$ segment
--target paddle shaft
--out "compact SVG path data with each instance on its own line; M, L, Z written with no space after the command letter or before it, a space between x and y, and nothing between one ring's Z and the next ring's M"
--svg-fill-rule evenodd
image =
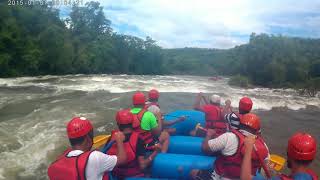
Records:
M112 146L116 141L114 140L112 140L104 146L102 150L103 153L106 153Z
M200 129L201 130L205 132L209 131L208 130L202 127L201 126L199 122L196 126L196 130Z
M256 154L257 155L261 165L265 172L268 179L272 178L271 177L271 175L269 171L269 170L264 162L264 161L261 156L260 156L256 147L254 143L254 150Z
M203 131L206 132L208 131L208 130L200 126L197 128Z
M201 96L201 97L205 103L205 104L209 104L207 100L204 96Z
M166 114L162 116L164 116L172 117L179 118L183 116L187 117L189 117L184 115L178 116Z

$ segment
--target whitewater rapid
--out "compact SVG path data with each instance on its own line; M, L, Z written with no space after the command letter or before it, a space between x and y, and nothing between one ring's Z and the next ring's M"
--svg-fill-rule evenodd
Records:
M197 93L201 92L219 94L224 99L229 99L236 103L241 97L246 96L252 97L255 103L253 109L270 110L274 107L286 107L293 110L297 110L304 108L308 105L316 106L320 107L320 102L318 97L301 97L292 89L278 89L262 88L244 89L230 86L227 84L228 78L217 81L209 80L209 77L187 76L151 76L119 75L70 75L66 76L53 76L31 77L0 79L0 87L8 87L33 88L37 87L43 89L48 89L52 90L56 93L67 91L82 91L86 92L103 91L107 91L111 93L123 93L135 91L147 91L153 88L157 88L161 92L174 92ZM0 102L8 101L8 97L1 97ZM32 98L31 95L23 98Z
M179 108L186 109L191 108L196 93L203 92L208 96L212 94L219 94L225 100L230 98L235 108L240 98L244 96L252 97L254 104L253 109L261 111L268 111L276 107L286 107L291 111L300 111L309 106L320 107L320 98L299 97L293 89L271 89L265 88L243 89L235 87L230 87L227 83L227 78L217 81L209 80L209 77L187 76L147 76L125 75L68 75L66 76L52 76L30 77L0 79L0 179L47 179L46 174L47 167L68 144L65 127L66 123L74 116L84 116L92 120L94 125L96 134L109 132L115 125L113 119L115 111L121 108L130 107L131 95L134 91L147 91L153 88L157 88L162 93L160 101L161 107L167 112ZM307 128L317 127L318 123L314 122Z

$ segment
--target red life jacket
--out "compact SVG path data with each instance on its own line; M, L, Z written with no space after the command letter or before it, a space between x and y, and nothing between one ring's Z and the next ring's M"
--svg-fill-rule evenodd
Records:
M241 163L243 158L244 150L244 140L245 136L240 132L236 130L232 129L231 132L235 134L238 138L238 148L235 154L230 156L226 156L221 154L217 159L215 165L215 170L218 175L228 178L233 179L239 179L240 177L241 167ZM258 137L255 144L256 148L257 148L257 153L255 152L253 152L252 157L252 167L251 172L252 172L254 176L258 169L260 169L262 166L257 155L257 154L258 153L261 158L263 159L267 158L269 153L267 148L263 140L259 135Z
M67 157L67 154L71 151L73 151L71 149L67 149L63 154L59 156L57 160L50 165L48 169L48 175L50 180L86 180L85 170L87 165L88 160L90 155L93 151L88 151L83 153L78 156ZM108 173L104 173L103 180L107 180L110 178L109 177Z
M153 134L149 131L142 130L140 126L141 121L145 112L147 112L148 111L144 108L137 114L133 114L134 116L134 122L137 122L132 124L138 124L139 122L139 126L135 125L133 125L134 129L135 132L139 133L139 138L143 140L144 144L148 150L153 150L154 147L153 146L149 146L149 144L153 142L154 138Z
M318 180L318 178L317 174L313 171L309 169L304 173L311 175L309 176L311 176L313 180ZM280 179L285 180L293 180L295 179L291 176L286 176L288 175L281 174L279 177Z
M154 148L154 144L151 143L154 141L154 137L152 133L150 131L146 131L141 129L136 132L139 132L139 137L142 141L143 140L145 147L145 149L149 150L153 150Z
M228 124L225 120L222 113L222 109L220 107L213 105L209 104L202 107L205 108L205 114L206 124L205 126L206 128L215 129L217 133L217 135L220 135L226 132L228 128Z
M147 109L146 108L142 108L140 112L136 114L133 114L133 119L134 117L133 121L133 125L132 125L135 130L141 129L140 128L140 124L145 112L147 112Z
M124 143L125 153L126 151L127 157L127 163L124 165L116 167L113 169L112 174L116 177L122 179L126 177L143 177L144 175L142 171L140 169L138 160L136 155L136 151L139 133L133 132L130 137L129 141L125 142ZM117 153L117 145L115 144L113 144L111 148L107 151L107 154L112 155L116 155Z

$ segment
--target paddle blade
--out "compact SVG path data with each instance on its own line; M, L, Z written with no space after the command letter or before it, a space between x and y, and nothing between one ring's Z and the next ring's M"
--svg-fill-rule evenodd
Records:
M270 157L269 163L269 167L277 171L279 171L283 168L286 161L286 159L281 156L275 154L271 154Z
M98 149L102 147L102 146L106 144L106 143L111 137L111 135L97 135L99 136L95 136L93 140L93 147L94 149Z

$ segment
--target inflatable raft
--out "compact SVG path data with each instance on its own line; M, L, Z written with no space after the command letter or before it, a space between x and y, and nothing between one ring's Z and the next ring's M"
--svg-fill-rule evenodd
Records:
M176 136L170 136L170 142L168 152L164 154L162 153L158 154L154 160L151 169L152 175L151 173L152 178L126 178L129 180L139 180L148 179L152 180L159 179L188 179L190 173L192 169L211 169L213 165L216 158L211 156L207 156L202 152L201 147L202 142L203 138L198 137L194 137L188 136L189 132L194 129L197 124L199 123L203 126L205 122L205 118L204 113L198 111L188 110L178 110L168 114L164 116L166 122L167 121L174 120L181 116L186 116L187 119L184 121L176 124L171 127L176 128Z
M178 110L168 114L164 116L166 121L170 121L175 119L181 116L185 116L188 118L184 121L176 124L171 127L176 128L177 135L173 136L170 136L170 141L169 148L167 153L159 153L155 158L151 166L151 178L134 178L136 177L127 178L125 179L132 180L145 180L168 179L172 180L177 179L189 179L189 174L192 169L196 169L207 170L214 168L214 163L217 157L211 156L207 156L202 152L201 147L203 138L199 137L194 137L188 136L190 131L194 129L199 122L203 127L205 123L205 114L199 111L189 110ZM106 140L99 142L99 135L95 139L99 145L95 148L101 147ZM111 177L110 177L110 179L116 179Z

